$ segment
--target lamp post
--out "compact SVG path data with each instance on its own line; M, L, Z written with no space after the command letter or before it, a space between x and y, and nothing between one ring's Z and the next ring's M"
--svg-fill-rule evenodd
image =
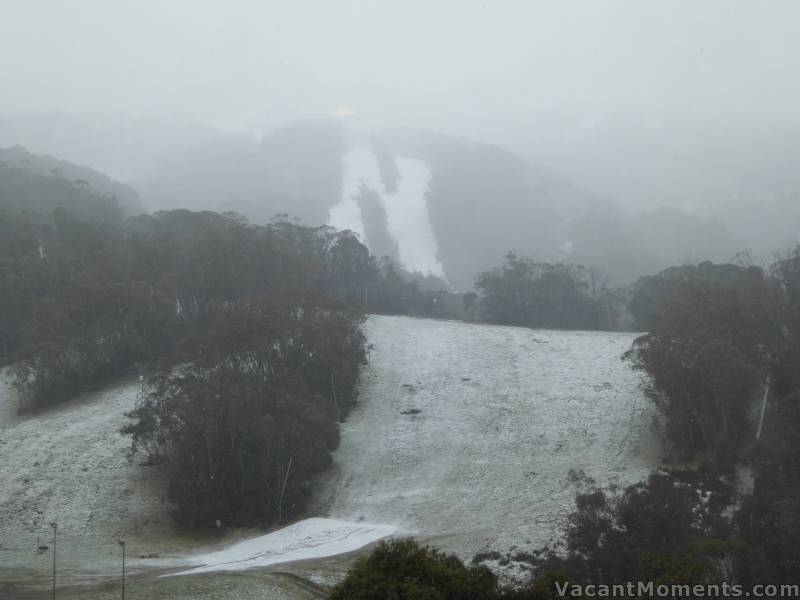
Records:
M126 599L125 598L125 554L126 544L125 540L119 540L119 544L122 548L122 600Z
M49 524L53 531L53 552L52 585L52 596L53 600L55 600L56 596L56 559L57 537L57 522L53 522Z

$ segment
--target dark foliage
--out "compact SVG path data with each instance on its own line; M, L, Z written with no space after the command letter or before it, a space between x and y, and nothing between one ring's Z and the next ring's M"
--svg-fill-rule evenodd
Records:
M115 222L80 219L58 205L62 199L40 199L44 211L49 201L55 208L45 213L22 212L12 204L0 206L0 319L0 360L17 363L17 382L25 406L34 408L59 402L101 379L123 373L138 363L151 363L175 350L181 340L215 310L231 304L293 294L299 302L319 295L362 311L370 289L373 293L368 305L381 311L420 314L430 302L417 285L405 281L401 272L379 267L356 237L324 227L306 228L280 218L266 227L254 227L236 215L172 211ZM104 218L107 199L101 198L96 212ZM402 287L406 294L393 293Z
M262 523L285 519L303 509L310 477L330 464L330 451L338 444L338 422L355 402L355 384L364 354L361 328L364 288L382 283L380 271L364 246L348 233L339 233L327 227L307 228L279 218L266 227L254 227L236 215L175 211L123 220L113 199L96 195L86 186L74 187L58 179L13 171L0 177L0 190L12 190L0 208L0 256L1 307L0 344L3 359L12 361L23 409L42 408L67 400L81 391L145 365L157 375L126 432L151 463L161 462L167 471L178 518L189 526L207 526L216 523Z
M57 403L69 398L81 390L107 378L124 374L135 364L151 362L172 346L175 333L173 301L144 282L121 282L99 283L81 282L70 286L56 298L48 298L36 304L23 339L29 342L24 346L23 357L14 367L17 388L22 398L29 406L38 407Z
M61 402L110 378L144 367L157 374L125 432L149 463L160 463L167 472L177 518L188 526L277 522L300 513L308 496L310 478L329 465L331 451L338 443L338 424L354 403L359 366L364 359L364 341L360 326L364 311L409 314L447 313L449 306L436 300L456 295L431 291L428 279L415 280L389 260L378 263L354 235L327 227L307 228L280 216L264 227L253 226L238 215L179 210L123 219L115 199L93 193L88 184L72 185L60 179L7 168L0 176L0 265L0 358L13 363L23 409L41 409Z
M144 402L130 415L136 421L122 431L132 436L134 449L145 452L150 462L164 463L170 482L170 493L179 521L190 526L210 526L219 521L226 524L265 523L290 517L302 510L309 493L309 477L329 466L330 453L338 444L338 421L355 402L355 386L359 364L364 360L364 342L359 317L328 302L277 302L273 299L270 303L244 304L222 309L206 320L199 332L186 340L181 354L183 365L155 379Z
M769 576L777 582L796 583L800 561L800 393L796 393L777 401L770 415L763 443L755 454L756 474L753 493L746 498L738 517L743 537L749 543L762 549L769 565Z
M618 293L608 287L608 281L599 271L576 265L540 263L508 253L503 266L477 275L476 288L481 292L480 313L482 319L494 323L544 328L589 329L615 329L618 325L620 297Z
M57 171L48 176L4 162L0 162L0 207L10 210L34 213L45 217L60 209L67 209L82 220L107 223L119 223L125 213L114 196L100 193L88 186L88 182L82 179L70 181L61 177Z
M665 313L676 301L676 291L689 284L701 282L718 290L726 289L734 293L741 289L746 280L748 272L753 276L759 276L760 269L734 264L717 264L707 261L699 264L668 268L654 275L649 275L641 278L632 286L628 309L633 319L634 330L649 331L658 326L661 320L665 318Z
M558 598L556 584L564 586L570 581L563 572L546 572L525 587L507 587L499 584L496 578L487 567L476 565L466 566L457 556L445 554L431 547L421 546L412 539L400 539L383 542L368 556L358 560L341 583L334 588L330 596L331 600L549 600Z
M753 493L747 497L738 515L738 521L744 541L760 548L767 558L768 576L773 582L796 583L800 569L800 465L800 247L772 267L772 276L778 282L781 300L774 311L780 318L781 334L774 345L773 380L773 399L767 404L762 435L753 453L752 460L755 478Z
M486 567L467 567L456 556L446 555L429 547L422 547L410 539L382 542L368 557L360 559L350 571L344 581L335 587L330 596L331 600L487 600L498 598L496 577Z
M652 473L647 481L630 486L623 491L606 492L599 489L577 495L575 512L570 516L567 532L567 551L564 556L550 551L532 560L538 571L559 570L565 572L575 581L608 584L656 578L679 565L689 572L708 574L701 549L710 552L710 540L729 537L731 531L730 524L722 514L731 502L733 490L712 472L660 472Z
M743 461L750 462L754 477L753 491L741 498L728 534L669 553L651 548L641 557L652 573L655 568L667 579L690 572L704 580L754 582L796 583L800 556L796 550L800 545L800 438L800 342L800 248L774 264L768 273L752 267L704 264L670 270L640 282L634 296L635 306L632 310L651 327L651 331L636 342L632 355L637 365L651 378L650 394L667 419L667 431L678 449L688 456L698 452L715 460L706 462L707 468L718 469ZM768 376L769 386L760 384Z
M732 461L755 435L749 414L766 372L779 330L773 309L776 294L772 283L760 269L703 263L700 267L672 270L641 283L633 297L637 319L646 319L651 328L650 332L636 340L630 356L635 366L649 375L648 393L667 420L667 435L680 456L690 456L699 452L724 461Z

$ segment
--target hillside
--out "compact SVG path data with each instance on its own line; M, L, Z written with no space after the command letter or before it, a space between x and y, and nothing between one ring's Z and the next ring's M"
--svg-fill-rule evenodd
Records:
M265 223L277 214L286 214L314 227L325 223L359 232L375 255L397 257L406 268L445 276L456 289L468 291L476 274L499 263L509 250L545 261L564 261L600 266L620 284L687 260L727 260L747 246L747 236L735 237L713 213L700 216L649 202L619 204L616 195L599 192L580 177L571 177L569 167L537 155L534 162L494 144L422 130L393 128L361 130L334 119L299 120L260 135L224 132L191 123L99 118L90 124L76 116L52 115L43 120L62 134L50 136L35 119L0 119L0 144L19 144L94 166L113 175L125 171L125 180L141 194L143 204L151 210L180 208L239 212L255 223Z
M658 463L658 448L649 429L650 411L638 387L639 379L618 356L630 346L632 334L541 331L397 317L371 317L366 328L372 351L360 385L360 404L342 427L342 443L335 455L335 468L321 480L316 505L309 516L379 524L436 543L467 558L483 548L534 547L556 538L584 474L602 483L639 481ZM205 563L191 555L211 551L255 532L234 530L215 538L185 538L171 527L162 488L145 467L127 462L127 442L117 431L126 421L123 413L135 405L138 384L119 384L41 415L14 417L13 396L6 386L0 397L0 516L0 582L27 586L45 580L52 556L35 548L48 542L50 521L59 521L62 582L78 582L115 573L119 562L112 539L127 538L132 572ZM329 560L279 567L322 582L337 577L348 564ZM303 539L282 541L277 552L295 552L311 546Z
M501 147L462 138L411 129L388 129L369 133L347 128L331 120L294 122L256 140L244 135L225 134L195 150L172 158L137 183L149 205L174 207L177 198L195 208L237 211L260 223L279 213L287 213L310 225L327 222L338 228L356 230L375 254L396 257L409 269L445 276L456 289L470 290L475 274L496 264L509 250L551 261L567 261L601 266L619 282L628 282L639 276L691 258L728 259L743 246L722 224L669 208L629 212L611 200L586 191L556 171L529 163Z
M85 186L97 193L115 198L128 214L138 214L144 212L144 208L141 203L138 192L129 185L116 181L97 171L88 167L78 165L47 155L39 155L31 153L21 146L16 146L8 148L0 148L0 162L6 167L20 170L33 176L64 180L79 187Z
M599 484L637 482L658 465L660 451L651 431L652 408L639 389L639 377L620 357L633 340L634 334L535 330L396 317L370 318L367 335L373 346L360 386L361 401L342 428L342 444L335 454L337 472L320 498L328 514L338 518L389 523L468 559L483 549L536 548L560 538L560 530L584 475L596 479Z

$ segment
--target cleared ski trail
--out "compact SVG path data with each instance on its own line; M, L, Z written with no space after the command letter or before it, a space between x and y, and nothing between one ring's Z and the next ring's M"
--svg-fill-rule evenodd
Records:
M396 525L402 533L419 535L467 558L483 548L536 547L558 539L566 515L570 512L583 472L602 485L642 480L658 464L659 450L649 429L653 412L639 388L640 378L621 358L636 335L623 333L547 331L396 317L371 317L367 326L371 344L370 363L363 371L359 404L342 426L342 444L335 454L338 473L321 497L331 517Z

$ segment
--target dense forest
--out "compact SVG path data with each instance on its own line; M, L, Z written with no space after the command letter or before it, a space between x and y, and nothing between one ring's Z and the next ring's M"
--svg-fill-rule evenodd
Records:
M490 322L539 328L609 330L618 328L625 298L622 291L611 287L608 276L598 269L565 263L552 264L541 263L508 252L502 266L478 275L476 279L476 288L480 293L480 319Z
M177 519L188 526L281 521L302 510L309 491L308 478L328 465L329 453L338 444L338 423L354 403L357 374L366 353L361 325L365 311L420 314L434 312L438 295L425 291L390 260L377 261L354 235L325 227L307 228L280 215L267 226L254 226L238 215L180 210L128 217L113 197L96 192L87 183L0 164L0 360L11 365L22 411L41 410L101 385L110 378L145 372L150 376L147 390L124 433L131 436L134 451L167 470Z
M324 227L305 227L280 214L268 226L253 226L237 214L177 210L127 218L114 197L99 193L83 181L70 181L56 174L44 176L0 162L0 253L4 293L0 330L0 360L6 361L35 354L50 343L66 343L74 333L101 340L107 346L81 349L93 366L60 365L88 381L158 357L174 346L189 322L218 305L287 293L323 296L363 312L405 314L428 314L436 311L434 290L447 284L413 277L391 260L376 260L353 234ZM102 330L115 325L98 317L118 314L131 321L119 332ZM59 399L36 395L36 383L25 396L36 404ZM65 392L66 396L83 383L77 379ZM59 327L74 327L74 332L59 331Z

